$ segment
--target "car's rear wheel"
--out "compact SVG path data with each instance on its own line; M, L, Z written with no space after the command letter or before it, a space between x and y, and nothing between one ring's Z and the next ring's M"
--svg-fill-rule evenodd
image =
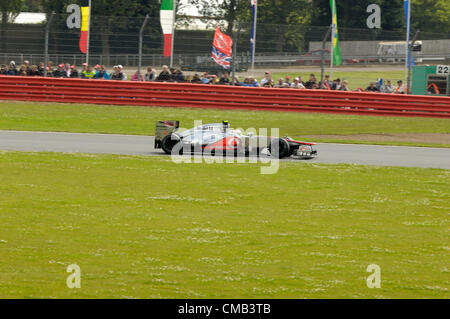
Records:
M293 154L293 150L291 148L289 144L285 139L281 138L272 139L269 149L271 156L280 159L291 156Z
M179 136L174 134L169 134L164 137L161 142L161 146L163 150L166 154L171 154L173 150L177 151L178 148L180 148L180 151L176 153L182 154L182 149L183 148L178 146L181 146L181 140Z

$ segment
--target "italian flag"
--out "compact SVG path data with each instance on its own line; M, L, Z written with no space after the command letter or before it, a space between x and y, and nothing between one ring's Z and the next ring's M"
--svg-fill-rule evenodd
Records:
M172 39L173 35L174 13L174 0L162 0L161 3L160 17L161 25L164 36L164 57L168 57L172 55Z

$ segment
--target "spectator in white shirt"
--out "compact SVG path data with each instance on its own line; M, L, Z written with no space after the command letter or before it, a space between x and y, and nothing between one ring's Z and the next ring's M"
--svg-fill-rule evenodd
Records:
M387 80L386 83L381 86L381 92L386 93L393 93L395 89L391 82L391 80Z
M299 78L297 78L299 77L295 78L293 83L292 83L290 87L292 88L301 89L305 89L305 86L301 83Z

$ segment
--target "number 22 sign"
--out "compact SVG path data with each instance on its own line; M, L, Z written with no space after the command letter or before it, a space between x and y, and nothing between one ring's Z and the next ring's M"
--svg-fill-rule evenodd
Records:
M448 65L437 65L436 68L436 74L445 75L449 75L450 73L450 66Z

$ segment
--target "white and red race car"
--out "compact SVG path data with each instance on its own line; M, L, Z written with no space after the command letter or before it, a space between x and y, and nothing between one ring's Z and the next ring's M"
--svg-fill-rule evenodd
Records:
M247 156L254 155L258 156L263 155L269 156L280 159L294 156L301 159L311 159L317 156L317 151L315 147L316 143L303 142L294 140L287 136L281 137L259 136L251 134L243 134L241 130L231 129L227 120L220 123L206 124L183 131L179 130L179 121L159 121L156 123L155 138L155 149L161 149L168 154L179 155L189 153L193 154L224 155L231 155L235 156L240 155Z

